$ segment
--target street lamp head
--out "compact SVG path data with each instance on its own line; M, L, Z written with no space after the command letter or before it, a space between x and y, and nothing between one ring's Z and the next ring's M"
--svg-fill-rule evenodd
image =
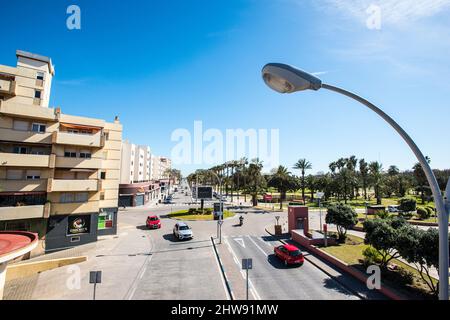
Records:
M266 84L272 89L280 93L291 93L299 91L308 90L306 89L319 90L322 86L322 81L313 75L289 65L277 63L269 63L264 66L262 70L262 77Z

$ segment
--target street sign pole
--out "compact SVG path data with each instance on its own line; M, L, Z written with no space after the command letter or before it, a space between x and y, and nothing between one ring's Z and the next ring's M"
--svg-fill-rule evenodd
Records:
M249 280L248 273L248 269L246 269L246 300L249 300Z
M102 279L102 271L91 271L90 274L89 283L90 283L94 284L93 293L93 300L96 300L96 287L97 283L101 283Z
M242 269L245 269L246 271L246 300L249 300L249 279L248 270L251 269L252 269L252 258L246 258L242 259Z

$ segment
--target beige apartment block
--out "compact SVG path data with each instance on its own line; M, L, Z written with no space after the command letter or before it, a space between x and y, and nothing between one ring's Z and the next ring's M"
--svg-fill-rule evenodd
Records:
M99 235L116 233L122 133L122 127L117 117L111 124L104 120L63 114L60 107L50 108L49 103L52 78L55 74L51 59L38 55L17 50L17 67L0 66L0 230L24 230L38 233L42 242L38 251L50 251L95 241Z

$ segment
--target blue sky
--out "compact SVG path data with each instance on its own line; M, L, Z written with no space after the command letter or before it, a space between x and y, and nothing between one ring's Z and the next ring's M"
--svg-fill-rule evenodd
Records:
M0 64L15 65L15 50L20 49L50 56L55 64L56 74L52 89L51 106L61 106L63 113L102 118L111 121L117 113L124 126L124 137L135 143L150 145L154 153L169 156L175 143L170 140L171 134L177 128L193 129L194 120L202 120L204 127L222 130L240 128L280 129L280 163L290 167L301 157L313 163L313 172L326 171L331 160L352 155L382 162L385 168L394 163L402 169L410 169L415 162L413 155L397 134L372 112L346 98L324 90L287 95L281 95L269 90L260 78L261 67L268 62L280 62L292 64L310 72L318 72L324 82L341 86L363 96L381 107L404 127L426 155L431 156L433 168L450 168L450 137L449 133L450 105L450 0L418 1L268 0L116 1L43 1L30 0L17 4L9 1L2 5L1 30L8 30L0 44ZM66 8L75 3L81 8L81 30L67 30L66 25ZM369 16L365 11L372 3L381 7L381 30L367 29L366 20ZM181 168L185 174L198 166L184 164Z

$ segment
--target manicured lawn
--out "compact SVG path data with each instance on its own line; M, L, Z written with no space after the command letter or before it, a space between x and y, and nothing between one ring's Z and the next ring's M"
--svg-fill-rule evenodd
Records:
M213 214L190 214L189 215L188 210L181 210L168 214L169 218L174 218L184 220L202 220L204 221L209 220L213 220ZM224 219L227 218L232 217L236 214L235 213L225 210L224 213Z
M418 270L394 258L389 264L397 266L398 270L396 271L388 271L384 278L387 284L398 289L407 294L413 294L414 296L421 295L425 295L426 298L431 298L429 289L428 288L421 278ZM364 272L365 268L361 262L364 258L362 254L363 250L369 246L364 243L364 239L351 235L347 235L347 239L345 244L340 244L335 246L321 247L320 249L337 258L351 265ZM412 275L412 279L411 283L405 283L401 281L402 275L399 269L403 269L403 271ZM437 280L433 279L433 283L437 284Z

